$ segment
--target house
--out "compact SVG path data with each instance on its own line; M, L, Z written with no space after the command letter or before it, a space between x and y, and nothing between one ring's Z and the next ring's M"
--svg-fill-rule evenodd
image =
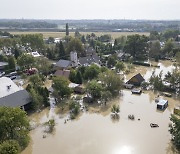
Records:
M95 55L96 54L96 50L92 47L89 47L85 50L86 56Z
M160 99L158 103L157 104L157 109L161 110L165 110L166 109L168 105L168 101L163 99Z
M67 60L60 59L55 65L55 68L56 70L61 69L66 69L70 67L71 67L71 61Z
M79 65L84 66L88 66L94 63L100 65L101 65L100 57L96 55L92 55L90 56L82 57L78 59Z
M8 67L8 63L6 62L0 62L0 71L3 71L4 70L7 65Z
M131 78L131 79L126 82L126 84L131 84L135 86L140 86L143 81L145 80L139 72L138 74L137 74Z
M69 79L70 71L71 70L57 70L54 75L57 76L64 77L68 79Z
M9 78L5 77L1 77L0 80L0 106L15 107L21 107L21 108L26 110L27 108L28 110L28 107L31 101L31 98L28 92L21 87L19 87Z

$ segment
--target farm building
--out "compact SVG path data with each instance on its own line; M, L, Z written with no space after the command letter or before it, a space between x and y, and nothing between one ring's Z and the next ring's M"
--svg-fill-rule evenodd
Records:
M131 78L131 79L126 82L126 84L131 84L135 86L140 86L143 81L145 80L139 72L138 74L137 74Z

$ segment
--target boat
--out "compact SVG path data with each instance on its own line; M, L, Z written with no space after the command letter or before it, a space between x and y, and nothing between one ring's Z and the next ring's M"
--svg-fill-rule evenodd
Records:
M159 127L159 125L158 124L150 123L150 127L152 128Z

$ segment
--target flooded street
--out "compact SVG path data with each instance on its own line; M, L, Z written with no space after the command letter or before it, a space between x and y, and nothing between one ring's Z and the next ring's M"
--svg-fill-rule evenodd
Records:
M177 98L166 98L169 102L168 108L163 112L157 110L155 101L154 100L157 95L150 91L143 92L141 95L133 95L130 90L123 90L120 97L107 104L107 106L90 106L88 112L81 112L79 116L76 120L71 120L64 124L64 120L67 119L68 115L59 113L57 108L45 109L40 113L36 113L30 116L31 122L35 123L38 127L30 132L31 140L29 146L21 154L166 154L172 154L176 153L173 148L170 141L170 135L168 131L170 122L169 118L173 110L175 105L180 104L180 100ZM42 124L53 117L56 123L54 132L51 134L46 134L46 138L43 138L44 132L44 127ZM138 66L137 70L147 79L152 74L153 68L144 67ZM120 107L119 119L113 119L111 116L111 110L110 108L112 104L118 104ZM173 66L161 64L160 69L156 68L156 74L161 68L165 67L167 71L171 70ZM128 114L134 114L136 120L128 120ZM157 128L151 128L149 123L156 123L160 126ZM127 78L138 72L135 72L127 76Z

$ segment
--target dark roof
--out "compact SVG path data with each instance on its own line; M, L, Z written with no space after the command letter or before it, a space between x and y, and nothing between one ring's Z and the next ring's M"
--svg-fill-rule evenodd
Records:
M130 83L134 84L134 83L133 79L136 78L136 79L139 84L143 82L145 80L139 72L138 74L137 74L130 79L127 83L132 84Z
M62 76L66 78L69 78L70 72L70 70L57 70L54 75L57 76Z
M100 57L96 55L90 55L92 56L88 56L79 58L79 63L82 65L89 65L93 63L100 64Z
M67 60L59 60L55 65L55 66L63 68L66 68L70 66L71 65L71 61Z
M18 107L23 106L31 102L31 98L29 94L26 90L21 90L19 91L18 91L14 93L1 98L0 99L0 106L14 107Z
M85 50L86 54L92 54L96 52L94 48L93 47L89 47Z

